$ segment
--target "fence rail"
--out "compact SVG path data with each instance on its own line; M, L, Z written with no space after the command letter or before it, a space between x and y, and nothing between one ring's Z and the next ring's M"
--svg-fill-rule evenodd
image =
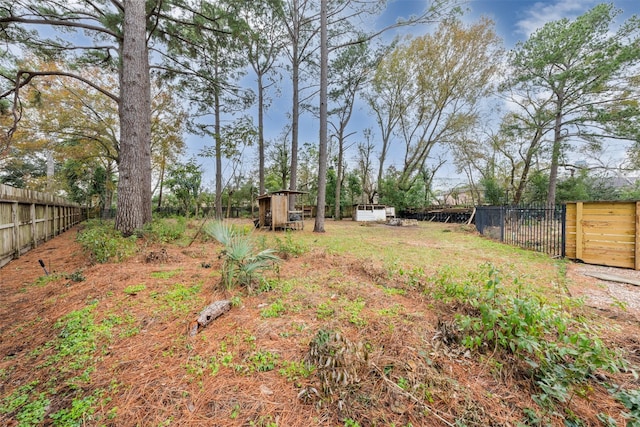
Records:
M564 251L566 238L565 222L566 210L564 206L558 206L550 208L545 206L477 206L475 220L477 230L482 234L505 243L528 249L546 253L553 257L565 257Z
M0 184L0 267L53 237L67 230L76 224L86 219L87 210L78 204L71 203L62 198L48 194L29 190L20 189Z

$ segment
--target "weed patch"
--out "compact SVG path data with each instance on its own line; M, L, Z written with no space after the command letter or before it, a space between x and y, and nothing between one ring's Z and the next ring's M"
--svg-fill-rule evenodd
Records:
M516 356L531 368L531 377L541 392L533 397L540 406L550 410L557 403L566 403L576 394L580 394L581 387L597 369L602 369L611 372L616 372L625 367L625 362L619 355L606 347L593 329L579 317L573 316L567 308L571 305L543 301L516 280L511 290L502 284L502 278L496 269L488 264L469 280L462 283L450 283L443 279L436 282L440 287L435 294L447 300L452 298L466 305L470 314L458 315L457 320L462 332L462 345L473 350L495 352L499 350Z
M178 217L174 219L165 219L155 218L143 227L143 236L151 242L158 243L167 243L172 242L182 237L186 230L186 218L182 217Z
M136 239L135 235L125 238L115 230L113 223L109 222L88 221L86 226L77 236L77 240L89 255L93 262L102 263L113 261L119 262L124 260L133 255L137 250Z
M174 314L181 314L183 315L191 311L193 306L193 302L197 300L199 296L198 295L201 289L202 285L198 284L188 287L182 284L176 284L167 292L161 296L162 301L167 305Z
M284 314L287 310L283 301L279 299L275 301L261 311L260 315L264 318L274 318L279 317Z

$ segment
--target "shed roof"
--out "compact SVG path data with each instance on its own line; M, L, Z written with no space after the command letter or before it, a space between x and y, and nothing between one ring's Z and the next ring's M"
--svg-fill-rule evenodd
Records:
M267 198L273 195L288 195L295 194L293 195L302 194L307 194L308 192L293 190L277 190L279 191L275 191L258 196L258 200L259 199Z

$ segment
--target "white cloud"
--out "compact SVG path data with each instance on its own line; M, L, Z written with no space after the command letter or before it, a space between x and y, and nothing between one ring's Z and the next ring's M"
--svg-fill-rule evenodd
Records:
M523 18L516 23L517 32L527 38L534 32L549 22L558 20L564 18L572 19L582 14L597 3L597 0L557 0L546 2L537 2L531 7L523 11Z

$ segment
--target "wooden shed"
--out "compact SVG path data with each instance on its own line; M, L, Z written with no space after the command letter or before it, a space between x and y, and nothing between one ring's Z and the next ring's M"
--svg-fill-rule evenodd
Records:
M277 230L293 229L295 230L304 228L304 206L299 210L291 209L289 205L290 195L306 194L304 192L288 190L281 190L279 191L263 195L258 197L259 212L258 227L262 229Z

